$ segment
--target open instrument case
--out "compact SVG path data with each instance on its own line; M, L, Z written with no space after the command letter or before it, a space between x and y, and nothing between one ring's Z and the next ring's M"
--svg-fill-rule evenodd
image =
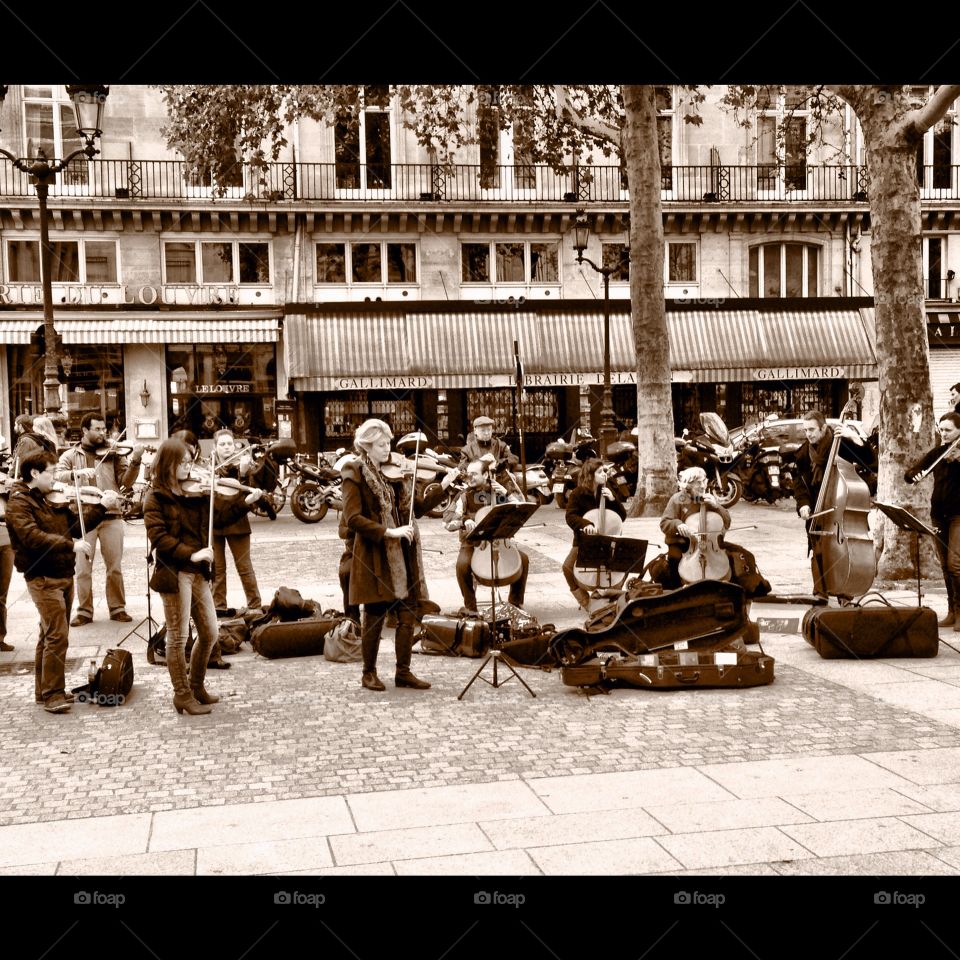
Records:
M723 581L704 580L660 595L635 597L620 608L614 621L598 629L572 628L556 633L551 648L561 667L561 678L567 686L588 686L613 683L652 689L673 689L703 687L742 687L769 684L774 680L774 660L762 652L747 651L746 643L759 642L757 626L749 621L747 600L742 587ZM618 655L605 659L595 656L599 652L612 652Z

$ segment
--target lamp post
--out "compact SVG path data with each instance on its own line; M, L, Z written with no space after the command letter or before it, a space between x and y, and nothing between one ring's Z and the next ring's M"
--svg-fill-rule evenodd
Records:
M60 408L58 369L59 339L54 326L51 271L52 251L49 241L47 199L49 187L60 173L77 157L84 154L91 159L99 152L93 141L101 136L101 125L104 102L109 92L109 86L97 84L66 85L67 92L73 101L77 120L77 131L86 144L62 160L48 160L42 147L38 148L36 159L18 158L0 147L0 154L11 162L15 168L29 175L38 197L40 230L40 259L44 325L45 356L44 367L44 412L55 414ZM8 90L8 86L0 85L0 110Z
M604 293L604 354L603 391L601 415L601 454L605 455L610 444L616 440L616 431L612 397L610 362L609 281L611 275L620 269L620 264L609 267L599 266L583 254L587 247L590 231L587 215L583 209L577 209L574 224L574 248L577 253L577 263L581 264L585 262L603 277Z

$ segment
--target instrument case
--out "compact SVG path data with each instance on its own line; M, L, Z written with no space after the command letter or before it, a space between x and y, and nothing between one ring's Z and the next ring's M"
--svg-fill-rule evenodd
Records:
M687 649L721 649L739 639L752 643L756 636L756 627L747 617L747 600L742 587L725 581L703 580L678 589L651 596L642 596L627 600L611 623L594 627L572 628L559 631L551 644L556 660L562 665L571 666L585 661L598 651L616 652L629 656L669 649L680 643Z
M268 659L322 655L325 635L338 623L337 618L311 618L287 622L279 621L269 623L256 627L251 634L251 641L255 652Z
M886 606L854 606L845 608L827 607L811 608L803 617L802 630L804 637L823 659L926 658L937 657L939 645L937 614L929 607L905 608Z
M421 621L421 631L419 635L421 653L478 658L485 655L490 648L490 627L484 620L458 618L442 615L424 615Z

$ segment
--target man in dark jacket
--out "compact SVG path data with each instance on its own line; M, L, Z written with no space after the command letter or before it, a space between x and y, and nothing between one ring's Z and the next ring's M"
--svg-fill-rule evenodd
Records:
M950 445L960 438L960 413L950 412L940 417L939 426L942 442L930 450L921 460L906 470L905 480L910 483L918 483L925 479L932 463L933 482L930 511L933 523L939 532L935 542L944 577L948 600L948 613L939 626L953 626L955 632L960 632L960 621L957 617L960 598L960 444L950 450Z
M67 504L57 505L48 502L47 497L54 485L52 466L56 463L56 456L43 450L28 457L20 465L23 481L16 484L10 494L6 517L16 568L22 573L40 617L39 639L35 656L35 700L51 713L61 713L70 709L72 696L65 692L64 664L69 640L69 619L73 596L73 582L76 555L90 556L93 547L82 536L79 517ZM94 529L118 502L116 492L104 492L101 504L85 506L83 515L87 530Z
M468 463L479 460L486 455L492 455L499 469L504 462L511 471L515 470L519 464L518 458L512 454L509 446L502 440L493 436L494 421L490 417L482 415L475 418L473 422L474 431L468 435L466 442L460 451L460 467L465 468Z

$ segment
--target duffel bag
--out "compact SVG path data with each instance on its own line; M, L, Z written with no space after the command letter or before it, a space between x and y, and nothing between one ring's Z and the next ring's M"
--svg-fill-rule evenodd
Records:
M232 655L239 651L242 643L250 639L250 628L245 618L229 618L218 620L218 641L222 655Z
M337 618L324 619L308 619L289 622L274 622L259 626L252 631L251 640L255 652L268 659L322 655L326 634L337 624Z
M925 658L937 657L939 646L937 614L929 607L904 608L887 606L842 608L824 607L811 608L803 618L802 627L804 637L823 659Z

